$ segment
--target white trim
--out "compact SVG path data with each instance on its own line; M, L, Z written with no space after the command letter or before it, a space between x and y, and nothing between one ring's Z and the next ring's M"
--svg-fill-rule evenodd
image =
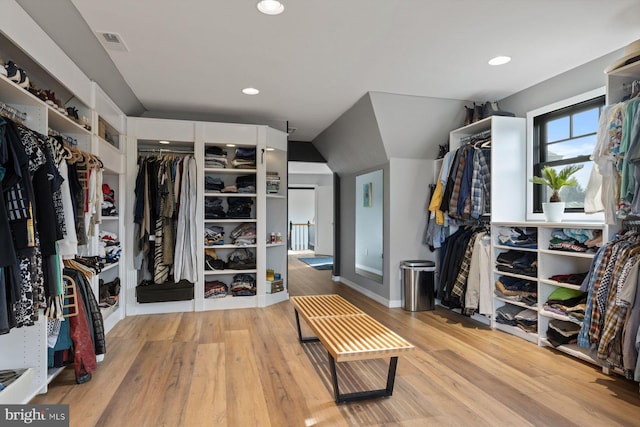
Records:
M527 196L526 199L526 217L527 221L544 221L544 213L533 213L533 185L528 178L533 176L533 133L534 129L533 122L535 117L589 100L606 94L606 87L603 86L584 93L544 106L528 112L526 116L526 154L527 158L526 171L527 176L526 187ZM577 221L604 222L604 213L600 212L595 214L577 213L565 213L564 220L569 221Z
M362 294L386 307L392 308L393 307L400 307L400 305L394 305L398 302L394 301L391 301L379 295L374 293L367 289L347 279L343 278L339 276L334 276L331 278L335 281L338 281Z

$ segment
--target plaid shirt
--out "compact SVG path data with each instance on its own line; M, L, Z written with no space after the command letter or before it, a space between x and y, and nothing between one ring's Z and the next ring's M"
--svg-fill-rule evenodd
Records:
M469 274L469 269L474 245L477 237L480 232L474 232L469 240L463 256L459 271L457 276L453 287L451 293L456 296L460 299L461 304L463 303L463 299L466 289L467 281Z
M588 295L584 321L578 337L578 346L585 348L590 348L592 344L598 344L601 340L602 329L607 323L607 313L609 309L609 296L613 294L613 304L615 305L617 286L612 286L613 290L609 293L609 285L622 276L624 264L618 255L623 256L626 248L630 250L625 253L636 253L635 249L630 249L631 245L637 245L638 233L628 233L608 243L598 250L592 264L592 272L588 281ZM611 338L610 332L607 331L606 341ZM615 312L609 315L615 317Z
M598 345L597 358L603 361L608 361L610 365L622 368L622 334L626 320L626 316L629 304L623 305L618 304L619 299L618 295L622 285L620 282L624 277L624 266L630 264L630 260L640 252L640 247L636 241L627 241L625 247L621 249L620 254L610 262L616 264L611 282L617 286L611 286L607 298L607 304L605 309L602 330Z
M452 192L451 197L449 203L449 207L448 211L450 216L454 217L457 215L460 191L462 181L462 177L464 169L465 164L467 160L467 156L469 147L466 146L459 149L459 158L456 169L454 175L449 175L454 177L454 183Z
M473 159L474 165L473 170L471 192L471 217L477 218L486 213L490 213L490 170L487 157L490 157L490 150L475 149Z

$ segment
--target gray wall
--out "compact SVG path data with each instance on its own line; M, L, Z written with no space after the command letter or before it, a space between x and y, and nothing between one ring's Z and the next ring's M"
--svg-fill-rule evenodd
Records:
M367 93L314 140L313 144L327 161L329 168L341 176L363 171L376 165L384 164L388 159L384 147L369 94Z
M402 95L379 92L371 92L370 94L381 136L388 158L427 159L435 159L438 153L438 145L447 143L450 130L462 126L465 114L464 105L471 105L472 101Z
M622 50L618 50L575 68L517 93L499 101L500 109L514 113L519 117L526 117L527 112L604 86L606 82L604 69L614 61L622 56Z

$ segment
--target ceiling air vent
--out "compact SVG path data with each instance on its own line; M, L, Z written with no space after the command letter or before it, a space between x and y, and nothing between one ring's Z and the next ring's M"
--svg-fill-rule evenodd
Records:
M120 35L116 33L108 32L98 32L98 37L102 44L107 50L122 51L129 51L129 50L123 41Z

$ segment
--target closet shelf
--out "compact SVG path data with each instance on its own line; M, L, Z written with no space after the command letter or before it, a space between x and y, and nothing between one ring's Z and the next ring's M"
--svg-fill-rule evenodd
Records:
M253 308L256 307L257 300L257 296L239 296L227 295L226 297L220 298L204 298L204 309L207 310L232 309Z
M64 134L81 134L89 136L91 132L62 113L55 109L51 106L46 103L48 109L49 127Z
M241 197L254 198L258 195L255 193L221 193L209 192L205 192L204 195L206 197Z
M494 273L498 275L502 275L510 277L518 278L531 281L536 281L538 277L534 276L530 276L519 274L507 272L499 271L501 270L494 269Z
M100 274L104 273L117 267L118 267L119 263L120 262L114 262L116 263L106 264L105 267L101 270Z
M508 325L496 322L495 325L495 329L497 329L519 337L533 343L537 343L538 339L538 333L533 333L527 332L520 328L516 326Z
M119 308L119 303L116 303L116 304L110 307L101 307L100 311L101 311L103 317L103 321L105 321L116 312Z
M239 169L229 168L206 168L205 166L204 171L205 174L226 174L235 175L252 174L256 174L256 169L245 169L237 168Z
M0 392L0 404L25 404L29 402L33 396L33 392L31 390L31 386L35 372L35 368L27 368L17 379Z
M0 93L3 102L11 104L33 106L41 106L46 104L44 102L29 92L23 89L3 75L0 75Z
M215 249L228 249L247 248L256 248L257 246L256 244L246 245L225 244L221 245L205 245L204 248L206 249L210 248Z
M494 245L495 250L496 249L507 250L514 250L526 252L537 252L537 249L533 248L523 248L510 246L504 245Z
M234 269L226 269L222 270L204 270L204 272L205 276L218 275L233 275L243 273L251 274L252 273L257 273L257 269L248 269L244 270Z
M581 286L579 285L575 285L567 283L558 282L553 280L547 279L539 279L540 283L542 283L558 287L562 287L575 290L580 290Z
M207 223L213 224L218 223L250 223L257 222L257 219L253 218L226 218L222 219L205 219L204 222Z
M283 195L273 194L267 194L267 199L286 199L287 197Z
M536 306L532 306L526 305L526 304L519 301L515 301L500 297L496 296L495 295L495 299L509 304L517 306L536 311L538 311L538 307Z
M591 363L596 365L601 366L601 365L597 360L590 356L590 350L579 347L577 344L566 344L555 347L545 338L541 338L540 341L541 345L552 348L570 355L577 358Z
M47 373L47 382L50 383L60 374L61 374L65 368L64 366L62 367L58 367L48 368Z
M280 242L276 243L269 243L266 245L268 249L269 248L274 247L285 246L285 242Z
M561 256L578 258L593 259L596 253L586 253L576 252L564 251L545 249L541 249L537 252L544 254L548 254L556 256Z
M119 216L102 216L102 220L111 221L119 221Z
M582 322L572 318L571 317L548 311L547 311L543 308L538 311L539 312L541 316L547 317L555 319L574 323L582 326Z

